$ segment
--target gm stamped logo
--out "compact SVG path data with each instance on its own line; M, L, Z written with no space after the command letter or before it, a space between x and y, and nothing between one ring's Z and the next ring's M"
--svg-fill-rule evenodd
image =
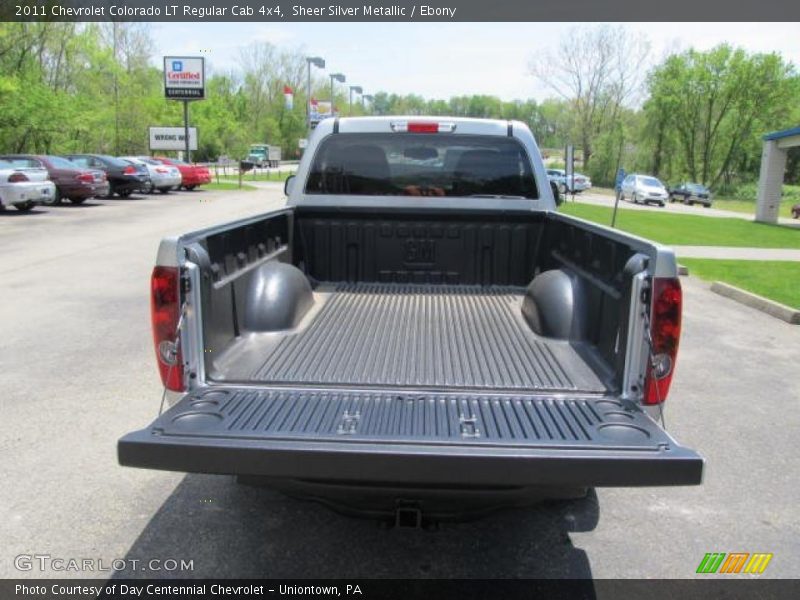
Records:
M701 574L750 574L759 575L763 573L773 557L773 553L706 553L704 557L697 568L696 573Z

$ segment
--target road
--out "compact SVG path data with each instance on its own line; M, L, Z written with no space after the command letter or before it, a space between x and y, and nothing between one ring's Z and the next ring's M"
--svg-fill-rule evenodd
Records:
M114 444L123 433L145 426L157 414L160 392L149 331L148 280L160 237L258 213L280 204L280 184L249 192L196 192L41 209L30 215L0 214L0 249L3 290L0 412L4 425L0 433L0 515L0 577L80 575L55 571L20 573L13 558L23 553L98 560L127 559L121 575L153 575L133 568L130 560L174 559L193 560L193 571L170 572L173 576L310 577L692 577L705 552L770 552L775 555L763 577L800 577L800 512L796 509L800 457L796 443L800 420L800 379L797 375L798 329L710 292L702 281L685 279L685 323L677 372L666 415L670 433L707 457L707 473L703 487L598 490L585 500L504 512L473 523L443 524L436 530L385 529L373 522L346 518L314 504L291 500L267 490L236 485L230 477L177 474L118 467ZM101 577L110 573L94 571L82 575Z

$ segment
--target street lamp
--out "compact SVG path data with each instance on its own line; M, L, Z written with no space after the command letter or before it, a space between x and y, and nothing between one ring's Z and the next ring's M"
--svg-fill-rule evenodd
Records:
M307 131L310 132L311 126L311 68L312 64L321 69L325 67L325 60L320 57L306 57L307 67L307 99L306 103L307 121Z
M369 102L370 102L372 108L372 102L375 96L367 94L362 94L361 97L362 105L362 109L364 109L364 102L365 100Z
M349 115L352 116L352 112L353 94L354 90L359 95L363 94L363 88L360 86L350 86L349 89L350 92L349 97Z
M334 111L334 101L335 103L334 94L334 80L338 81L341 83L345 83L346 79L345 75L341 73L330 74L331 84L331 96L330 94L331 102L331 114L333 117Z

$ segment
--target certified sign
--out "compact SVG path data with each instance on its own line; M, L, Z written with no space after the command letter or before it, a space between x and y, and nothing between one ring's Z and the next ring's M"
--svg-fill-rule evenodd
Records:
M172 57L166 56L164 60L165 97L169 99L184 100L198 100L204 98L204 84L205 74L203 57Z
M185 150L185 131L183 127L149 127L149 146L151 150ZM197 131L195 127L189 127L189 136L190 150L197 150Z

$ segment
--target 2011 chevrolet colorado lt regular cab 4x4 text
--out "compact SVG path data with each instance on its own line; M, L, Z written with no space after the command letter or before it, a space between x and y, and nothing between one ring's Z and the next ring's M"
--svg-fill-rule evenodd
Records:
M177 402L146 428L124 436L118 443L119 463L136 467L236 475L351 507L390 513L397 506L444 515L465 501L471 508L512 503L538 495L559 495L593 486L699 485L704 460L678 443L657 424L674 370L680 332L682 295L673 252L654 243L558 213L536 142L524 123L493 120L377 117L325 120L315 129L297 172L287 183L288 206L274 212L162 241L152 279L152 319L158 365L166 388L179 393Z

